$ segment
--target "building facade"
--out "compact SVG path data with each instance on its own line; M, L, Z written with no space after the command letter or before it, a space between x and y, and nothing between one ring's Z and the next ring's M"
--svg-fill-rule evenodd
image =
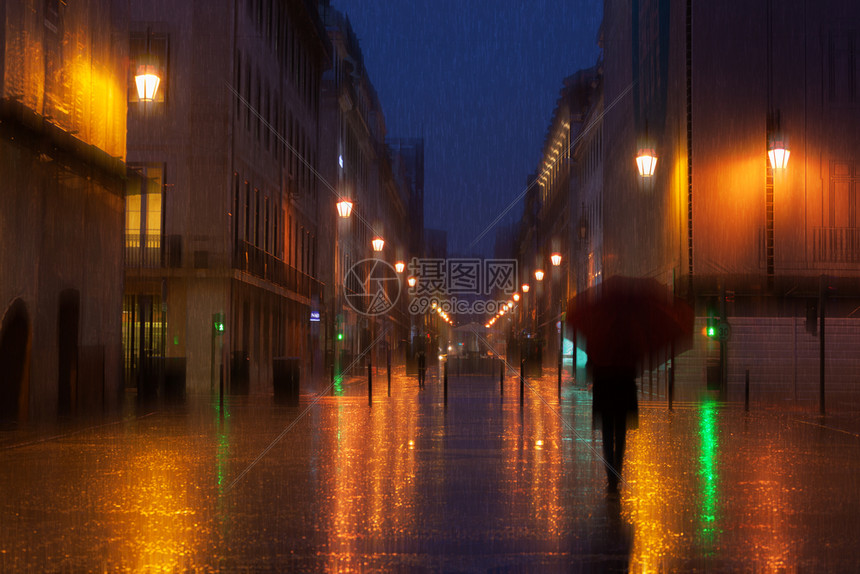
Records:
M319 8L332 48L330 69L324 74L321 97L322 177L327 183L319 214L321 226L325 228L319 262L325 271L325 336L319 341L327 350L327 368L336 373L362 372L368 360L377 365L387 362L389 352L396 361L403 358L411 326L409 313L405 270L396 271L395 263L406 263L416 254L413 250L415 230L409 214L420 205L423 214L423 142L410 144L410 156L403 156L407 144L388 146L383 108L364 65L360 44L347 17L326 2L319 2ZM374 309L367 309L364 294L374 295L379 284L368 277L371 268L390 272L397 285L387 282L384 297L390 301ZM347 199L352 209L346 217L339 216L335 205ZM382 239L381 247L378 252L373 246L374 241ZM388 265L374 267L375 262Z
M231 393L271 390L274 358L297 357L303 378L322 374L322 355L313 313L319 313L322 290L317 217L319 208L319 120L321 76L329 61L330 46L314 3L301 0L276 1L240 0L214 2L130 2L130 58L133 66L153 58L163 74L157 97L148 103L129 96L129 184L126 202L126 294L123 311L126 382L148 395L176 392L205 392L220 388L221 380Z
M126 137L126 53L123 3L106 0L87 0L80 2L0 2L0 236L4 245L0 249L0 421L17 420L100 411L118 406L121 396L120 312L122 297L122 224Z

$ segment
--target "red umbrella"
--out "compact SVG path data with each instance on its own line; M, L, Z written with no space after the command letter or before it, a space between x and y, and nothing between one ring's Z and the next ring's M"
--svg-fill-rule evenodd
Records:
M580 293L569 302L566 318L569 326L577 332L577 340L584 339L586 352L591 362L598 365L630 365L652 353L660 352L672 346L676 353L692 347L694 314L692 308L682 299L672 296L664 285L651 278L613 276L602 282Z

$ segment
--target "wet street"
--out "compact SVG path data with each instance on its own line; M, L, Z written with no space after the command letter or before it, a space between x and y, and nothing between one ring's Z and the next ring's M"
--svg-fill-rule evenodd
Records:
M842 412L822 417L810 412L758 408L746 414L741 404L676 403L671 412L664 401L642 399L638 429L630 431L620 498L607 496L599 432L592 431L590 392L566 384L560 401L554 377L530 382L521 408L518 379L509 373L502 396L496 377L450 377L447 402L437 372L431 371L426 389L419 390L415 379L396 375L388 398L384 371L374 377L374 403L369 407L363 378L345 379L329 392L302 395L299 407L276 404L271 397L227 397L223 406L191 396L185 406L132 413L122 419L47 428L27 426L0 431L0 572L164 571L493 572L707 572L753 571L850 572L860 570L860 413Z

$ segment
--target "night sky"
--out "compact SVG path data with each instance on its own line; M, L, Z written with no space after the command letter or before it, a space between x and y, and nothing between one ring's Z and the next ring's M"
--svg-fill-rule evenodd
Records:
M389 137L425 137L425 226L448 230L448 253L492 255L495 229L470 249L470 245L505 208L525 190L528 173L534 172L564 77L595 64L598 56L597 35L602 17L602 0L332 0L332 6L347 14L360 41L366 68L382 103ZM522 212L521 201L505 216L505 221L517 220Z

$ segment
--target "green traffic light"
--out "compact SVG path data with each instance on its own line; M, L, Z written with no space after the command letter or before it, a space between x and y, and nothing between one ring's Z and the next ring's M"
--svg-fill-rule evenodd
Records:
M343 335L342 333L338 333L337 336L337 340L339 341L343 340Z
M716 331L715 327L711 326L709 326L707 330L707 334L709 337L713 337L716 336Z

